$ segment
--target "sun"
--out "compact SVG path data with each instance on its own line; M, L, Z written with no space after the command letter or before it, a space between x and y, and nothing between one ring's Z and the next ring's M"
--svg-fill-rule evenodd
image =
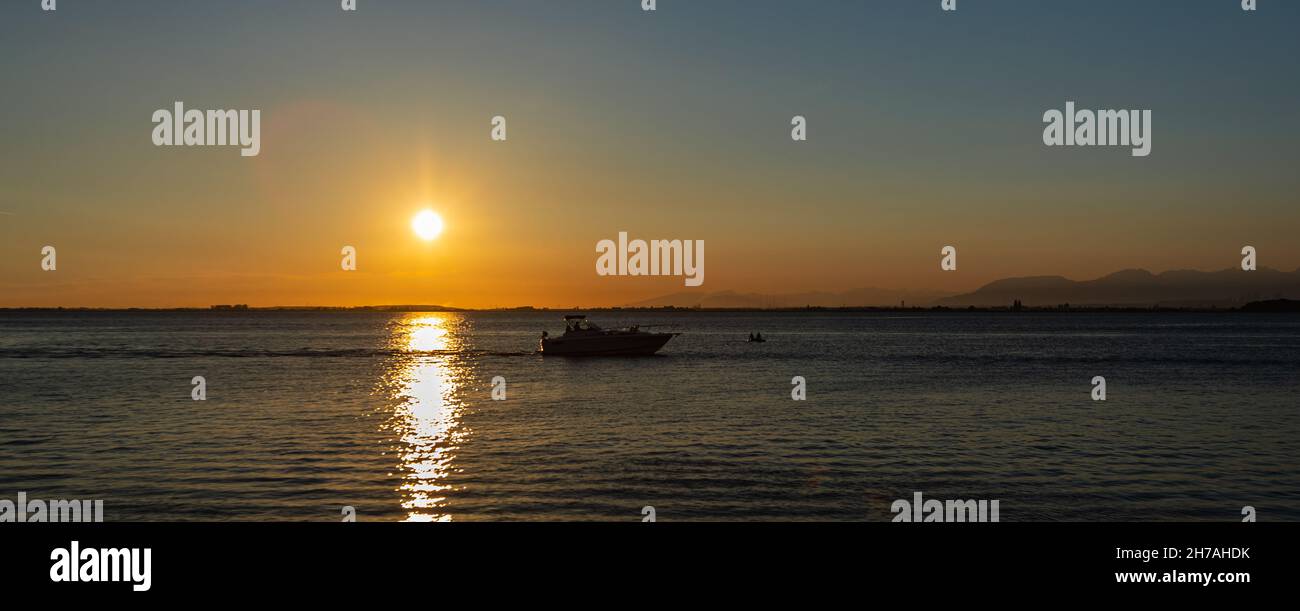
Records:
M412 220L411 225L414 232L422 239L426 241L431 241L438 237L443 229L443 222L441 218L438 214L431 210L426 209L418 213Z

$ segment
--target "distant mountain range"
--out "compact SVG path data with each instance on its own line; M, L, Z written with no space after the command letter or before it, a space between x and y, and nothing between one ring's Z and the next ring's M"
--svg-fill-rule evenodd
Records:
M1008 306L1017 300L1027 307L1054 306L1064 304L1087 306L1235 307L1253 301L1276 299L1300 299L1300 269L1289 272L1263 268L1248 272L1233 268L1219 271L1175 270L1156 274L1140 269L1123 270L1094 280L1077 281L1058 276L1041 276L1004 279L992 282L970 293L956 295L934 291L910 291L868 288L839 292L815 292L769 295L728 291L706 293L682 292L629 304L633 307L767 308L880 306L895 307L905 301L908 306L987 307Z
M1101 306L1232 307L1253 301L1284 298L1300 299L1300 270L1288 272L1262 268L1250 272L1234 269L1209 272L1193 270L1176 270L1155 274L1143 269L1123 270L1094 280L1076 281L1057 276L1045 276L1005 279L990 283L971 293L944 298L937 301L936 305L981 307L1007 305L1018 299L1026 306L1049 306L1063 304Z
M823 307L885 306L897 307L904 302L908 305L931 305L937 300L953 294L935 291L908 291L872 288L861 288L842 292L812 292L769 295L753 293L739 293L732 291L706 292L681 292L629 304L628 307L663 307L667 306L684 307L755 309L767 308L801 308L806 306Z

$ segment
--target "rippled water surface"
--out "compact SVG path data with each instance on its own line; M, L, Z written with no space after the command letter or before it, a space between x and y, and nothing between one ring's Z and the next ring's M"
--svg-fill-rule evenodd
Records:
M659 520L889 520L891 502L921 490L928 499L1000 499L1002 521L1237 520L1244 505L1255 506L1260 520L1300 520L1300 317L1237 314L785 313L597 313L592 319L609 327L631 324L684 333L653 358L564 359L533 354L541 330L561 331L560 312L480 313L0 313L0 498L104 498L107 520L339 520L342 506L355 506L359 520L640 520L642 506L653 505ZM807 401L790 400L793 376L807 378ZM1107 401L1091 401L1092 377L1106 377ZM207 401L191 400L192 377L206 378ZM506 401L490 399L495 376L505 379ZM753 330L770 338L764 345L744 341Z

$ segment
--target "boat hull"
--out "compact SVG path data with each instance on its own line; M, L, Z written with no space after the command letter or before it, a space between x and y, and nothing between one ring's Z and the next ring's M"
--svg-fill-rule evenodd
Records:
M669 333L638 333L636 334L616 334L580 337L567 337L545 338L541 340L540 352L545 355L570 356L644 356L654 354L676 335Z

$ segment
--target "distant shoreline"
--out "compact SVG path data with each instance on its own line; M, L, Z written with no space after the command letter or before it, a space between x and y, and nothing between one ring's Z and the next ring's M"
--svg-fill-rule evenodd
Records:
M1258 312L1300 312L1300 300L1278 299L1250 302L1237 307L1118 306L1074 306L1066 304L1055 306L1037 306L957 307L940 306L918 307L878 306L751 308L715 308L667 306L657 307L620 307L548 308L527 306L507 308L459 308L431 305L394 305L341 307L321 306L277 306L255 307L245 305L163 308L32 307L0 307L0 313L100 312L109 313L135 312L150 313L184 312L189 313L238 314L277 312L436 312L461 313L484 312L546 312L565 313L572 312L701 313L798 313L819 312L842 313L963 313L972 312L995 313L1160 313L1183 312L1195 313Z

